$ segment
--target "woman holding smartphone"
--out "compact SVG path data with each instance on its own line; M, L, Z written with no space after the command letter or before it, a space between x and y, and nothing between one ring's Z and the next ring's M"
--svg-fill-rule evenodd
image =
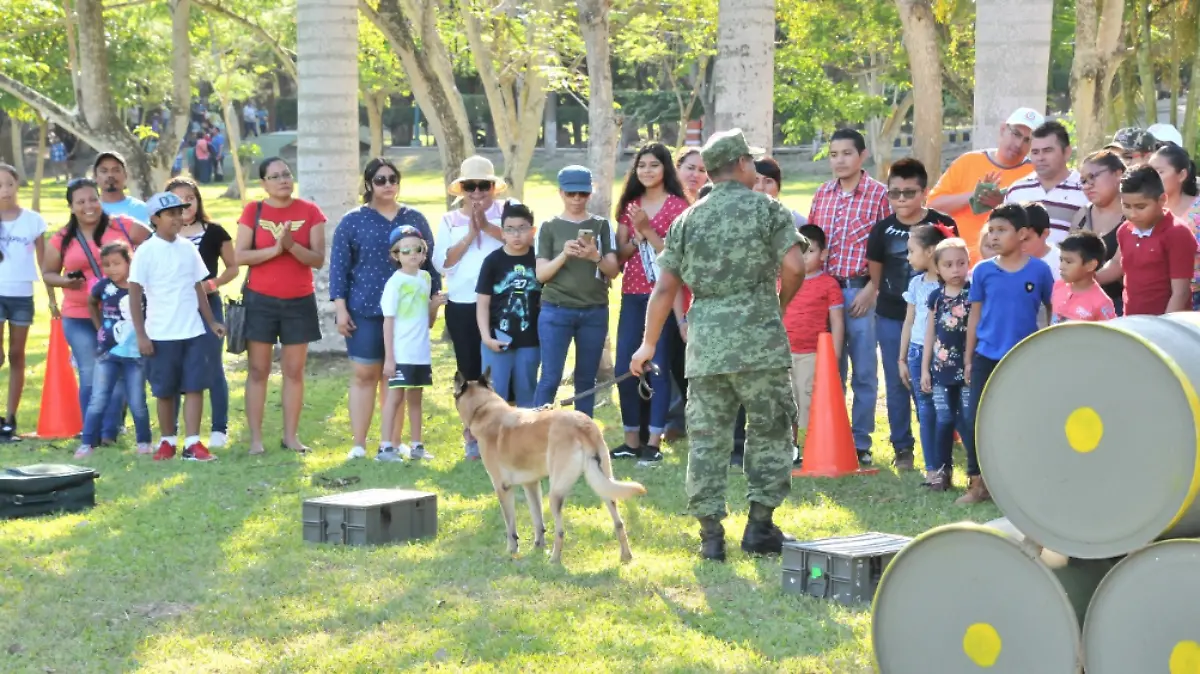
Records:
M642 340L650 295L657 280L658 270L655 260L663 248L668 229L689 204L668 149L662 143L652 142L640 148L635 156L616 210L619 226L617 233L617 257L623 267L621 308L617 335L615 372L619 375L628 371L631 358ZM682 344L677 317L672 314L668 319L658 343L654 362L660 367L660 374L651 377L650 384L657 393L650 401L648 420L645 416L636 378L627 379L618 386L625 443L612 451L612 458L640 458L642 463L653 464L662 461L660 445L670 407L670 366L672 354ZM642 447L640 429L644 423L648 424L648 442Z
M543 223L538 232L536 243L536 278L543 284L538 327L542 370L535 396L535 406L552 403L562 379L568 351L573 341L575 345L574 387L577 395L594 387L608 331L608 299L609 283L619 272L615 248L615 240L608 219L587 212L587 204L592 192L592 173L586 168L578 165L565 167L558 174L559 192L565 206L562 214ZM575 401L575 409L592 417L596 398L589 395Z

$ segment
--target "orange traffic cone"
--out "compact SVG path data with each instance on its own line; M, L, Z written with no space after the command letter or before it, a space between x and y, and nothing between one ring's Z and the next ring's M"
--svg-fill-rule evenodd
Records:
M79 391L74 370L71 364L69 351L61 320L57 319L51 321L50 341L47 356L37 432L39 437L53 439L73 438L82 431L83 424L82 411L79 404Z
M792 473L796 476L817 477L838 477L848 475L862 475L878 473L878 468L861 469L855 447L841 379L831 333L826 332L819 335L814 383L801 469Z

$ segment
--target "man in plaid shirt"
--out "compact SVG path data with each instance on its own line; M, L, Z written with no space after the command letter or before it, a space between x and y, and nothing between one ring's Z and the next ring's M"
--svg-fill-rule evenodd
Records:
M871 438L875 425L875 410L878 385L877 366L878 362L874 307L877 291L868 274L866 252L868 236L874 224L893 213L886 196L887 186L869 177L862 167L868 156L864 136L854 129L840 129L831 136L829 155L834 179L823 184L816 192L808 220L823 229L828 243L828 256L825 269L841 286L846 308L845 346L841 349L840 371L844 382L849 364L853 369L851 384L853 390L852 429L860 463L871 464Z

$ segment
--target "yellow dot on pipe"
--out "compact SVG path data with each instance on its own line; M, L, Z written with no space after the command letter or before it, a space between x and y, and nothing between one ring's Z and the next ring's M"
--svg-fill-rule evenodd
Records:
M1173 649L1169 661L1169 674L1200 674L1200 644L1194 641L1185 640L1177 643Z
M1067 418L1064 429L1067 440L1072 449L1080 453L1088 453L1096 449L1102 438L1104 429L1102 419L1094 409L1089 407L1081 407L1074 410Z
M963 651L978 667L989 668L995 664L1001 652L1002 646L1001 638L995 628L987 623L976 623L968 627L963 638ZM1170 674L1177 674L1173 670Z

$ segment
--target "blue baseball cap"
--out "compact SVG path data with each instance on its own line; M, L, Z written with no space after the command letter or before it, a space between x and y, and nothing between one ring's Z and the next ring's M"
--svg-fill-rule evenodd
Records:
M178 209L182 209L187 206L178 196L170 192L162 192L154 195L148 200L146 204L150 216L154 216L165 210Z
M589 194L593 192L592 177L592 173L588 168L578 165L573 165L562 168L558 174L558 180L559 188L565 192L585 192Z
M389 237L389 247L393 246L402 239L408 237L416 237L425 240L419 229L409 225L402 225L392 230Z

